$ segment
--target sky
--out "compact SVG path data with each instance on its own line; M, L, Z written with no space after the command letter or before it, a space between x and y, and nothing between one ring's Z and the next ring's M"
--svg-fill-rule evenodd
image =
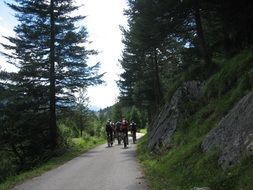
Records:
M110 106L117 102L117 98L120 93L115 81L119 79L119 75L122 71L118 61L121 57L121 52L123 48L122 39L122 34L119 28L119 24L125 27L127 26L127 20L122 11L127 8L127 0L75 0L77 5L84 5L79 9L78 14L87 16L81 24L87 28L89 35L89 40L92 42L88 48L97 50L100 54L89 58L88 62L89 66L99 62L101 63L100 73L106 73L103 79L105 80L105 84L88 88L88 93L90 104L90 108L96 110ZM18 23L13 16L15 14L4 4L3 0L0 0L0 41L2 42L6 41L1 36L6 36L15 35L12 28ZM0 65L2 69L11 70L15 69L13 66L7 65L4 58L0 56ZM7 2L11 2L11 0L4 0ZM0 50L3 50L1 46Z

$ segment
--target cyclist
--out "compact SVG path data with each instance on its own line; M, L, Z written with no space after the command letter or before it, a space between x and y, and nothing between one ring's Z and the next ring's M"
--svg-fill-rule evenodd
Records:
M121 145L121 121L117 121L115 125L116 127L115 131L116 133L116 137L119 145L120 143Z
M112 137L113 141L114 142L116 135L115 123L111 122L112 133Z
M133 120L132 120L130 124L130 127L132 135L133 140L133 144L135 144L136 140L137 125Z
M128 143L128 124L127 120L123 118L121 124L121 128L124 138L123 137L124 144L125 149L126 147L126 146Z
M108 147L109 147L113 145L113 129L112 124L110 119L109 119L106 124L106 129L107 137Z

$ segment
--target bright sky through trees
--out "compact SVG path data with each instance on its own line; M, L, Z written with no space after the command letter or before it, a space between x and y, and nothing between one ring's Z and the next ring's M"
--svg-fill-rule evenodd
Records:
M101 86L89 87L88 90L88 94L90 98L90 105L92 109L104 108L114 104L119 93L119 91L115 82L118 78L119 73L121 72L119 67L118 60L120 57L123 46L121 42L122 37L119 25L127 26L127 22L126 19L123 15L123 11L127 6L126 0L76 0L77 5L83 4L84 6L80 8L80 12L77 14L85 15L87 16L82 25L86 26L89 33L89 40L92 41L89 48L91 49L95 49L99 51L99 55L95 57L90 58L88 62L90 64L101 63L101 73L106 72L104 79L107 83ZM14 13L5 5L3 1L0 1L0 39L2 43L4 40L2 36L16 35L12 30L17 23L13 15ZM3 69L13 70L13 67L7 65L4 58L0 56L0 64ZM13 2L10 0L6 0L6 2Z

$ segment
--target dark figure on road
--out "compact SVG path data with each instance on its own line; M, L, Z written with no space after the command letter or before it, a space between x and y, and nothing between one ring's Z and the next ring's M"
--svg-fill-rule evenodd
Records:
M127 120L123 119L121 124L121 128L123 135L124 148L126 148L128 143L128 124Z
M110 122L112 130L112 134L113 142L114 142L116 136L115 132L116 134L115 125L112 121L111 124Z
M137 125L133 120L132 120L130 124L130 128L132 135L133 140L133 144L135 144L136 140Z
M122 136L121 131L122 133L121 128L121 121L117 121L115 125L116 129L115 127L115 132L118 143L119 144L121 144Z
M109 147L113 145L113 127L111 121L112 120L108 120L106 124L106 129L107 137L108 147Z

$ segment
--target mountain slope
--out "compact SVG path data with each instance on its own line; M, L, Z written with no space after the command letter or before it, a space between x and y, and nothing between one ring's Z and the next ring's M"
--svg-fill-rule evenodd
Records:
M214 149L206 153L203 152L201 146L206 136L233 107L242 97L252 91L253 77L253 56L252 49L239 54L228 60L216 60L216 64L221 68L204 82L203 93L203 97L196 101L190 101L184 105L185 110L191 110L191 114L185 119L179 120L175 132L170 138L170 145L160 151L155 151L152 149L148 149L147 145L150 141L146 136L139 145L138 154L140 160L144 166L147 178L150 181L151 189L157 189L184 190L190 189L194 187L203 187L207 186L214 190L253 190L253 156L251 155L242 158L231 167L224 169L218 164L219 153L218 149Z

